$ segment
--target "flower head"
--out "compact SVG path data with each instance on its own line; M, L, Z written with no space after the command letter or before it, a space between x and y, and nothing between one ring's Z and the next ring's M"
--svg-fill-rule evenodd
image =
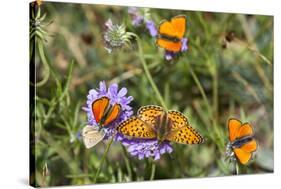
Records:
M132 33L126 32L126 29L124 25L113 24L110 18L105 24L106 28L106 30L104 34L105 48L109 53L111 53L113 49L121 47L126 44L130 44L130 40L132 37L133 36Z
M104 80L99 83L99 88L97 89L91 89L88 94L87 97L86 107L82 107L87 113L88 120L88 124L93 126L97 126L98 124L96 120L92 111L92 104L95 100L100 98L103 97L108 97L110 100L110 104L112 105L117 103L121 105L121 111L120 115L117 120L109 124L105 129L106 135L105 134L105 139L113 135L118 124L127 119L133 114L132 108L128 104L133 100L133 96L126 96L127 92L127 88L122 88L118 92L118 85L116 84L112 84L107 88Z
M226 158L230 160L230 162L235 162L236 160L235 154L234 154L231 143L229 142L226 147L226 154L225 152Z
M181 41L182 44L180 52L184 52L188 50L188 39L186 38L182 38ZM173 52L171 51L165 50L165 59L168 60L168 61L173 59L178 53Z
M42 3L42 1L36 1L32 4L33 6L33 7L31 11L30 28L30 33L29 31L30 36L30 40L36 38L36 39L46 41L46 36L49 36L48 32L46 30L46 26L47 26L53 22L51 21L47 23L46 20L47 15L46 13L42 14L42 12L40 6Z
M137 158L141 160L142 159L151 157L155 159L153 160L157 160L160 159L161 155L166 153L170 153L174 150L173 149L170 143L166 141L159 143L159 141L155 139L131 139L123 138L121 141L124 146L126 146L126 147L128 151L132 156L136 156Z

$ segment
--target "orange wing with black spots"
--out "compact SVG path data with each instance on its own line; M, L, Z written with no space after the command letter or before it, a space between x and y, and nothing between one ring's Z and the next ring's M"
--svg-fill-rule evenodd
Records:
M173 142L175 142L183 144L199 144L204 142L204 140L202 136L191 127L189 125L188 127L184 127L180 128L175 131L171 131L165 138L167 140Z
M150 105L148 106L144 106L139 109L136 117L130 118L122 123L118 126L117 130L124 135L137 138L154 139L158 138L157 134L159 129L167 128L167 133L163 134L164 139L169 141L174 142L185 144L196 144L203 143L204 140L202 136L189 125L186 117L182 113L175 111L168 111L167 116L168 122L157 121L157 119L161 118L165 112L163 108L158 106ZM164 125L159 125L162 123Z
M150 105L146 106L143 106L139 109L137 113L137 117L148 124L153 128L155 129L156 128L155 126L158 115L159 116L164 113L164 109L162 107L154 105Z
M168 117L172 122L170 130L168 134L165 138L170 141L185 144L196 144L203 143L204 141L203 137L194 129L189 125L188 120L183 114L177 111L168 111Z
M169 111L168 112L168 118L172 120L173 124L172 123L172 128L170 129L174 130L179 129L179 128L189 126L188 119L180 112L172 110L171 110Z
M126 136L138 138L152 139L157 137L157 135L154 129L147 123L137 117L132 117L123 122L117 127L117 131Z

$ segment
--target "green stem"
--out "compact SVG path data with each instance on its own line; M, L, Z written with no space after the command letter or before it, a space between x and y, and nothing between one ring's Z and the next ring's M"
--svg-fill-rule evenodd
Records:
M217 135L218 136L214 138L215 141L217 137L218 141L219 139L219 148L222 153L223 149L221 148L223 145L223 139L220 135L220 132L218 126L217 121L213 113L212 109L208 100L205 92L201 83L198 78L196 74L193 70L191 66L189 66L189 70L200 92L206 105L210 121L212 121L215 132ZM217 99L216 99L218 94L217 89L217 82L216 80L213 84L214 90L214 101L216 107L217 105ZM217 111L217 108L214 109ZM216 77L213 78L216 79Z
M156 165L154 161L152 160L151 172L150 176L150 180L154 180L155 175Z
M127 156L125 147L122 145L122 150L123 154L122 152L124 158L126 167L128 174L128 175L131 181L132 179L132 172L130 162L128 157Z
M154 91L155 92L158 99L160 103L165 110L167 110L167 107L164 100L159 91L151 75L145 60L142 47L141 45L141 41L139 37L137 36L135 36L137 40L139 52L139 56L144 69L144 71L148 80Z
M45 71L46 71L43 79L40 81L36 83L36 87L38 87L42 86L48 81L50 74L50 70L47 60L45 56L44 50L43 43L42 41L38 41L37 43L38 45L39 55L44 67Z
M202 86L200 81L199 80L197 76L193 70L191 66L189 66L189 70L199 90L202 96L208 111L208 115L211 116L212 112L211 107L209 103L205 92Z
M95 175L94 179L94 183L98 182L97 181L97 179L99 175L101 168L105 159L107 155L109 150L114 138L114 136L112 136L111 140L109 142L106 147L106 149L103 155L99 166Z
M236 175L239 175L239 166L237 162L236 161L235 166Z

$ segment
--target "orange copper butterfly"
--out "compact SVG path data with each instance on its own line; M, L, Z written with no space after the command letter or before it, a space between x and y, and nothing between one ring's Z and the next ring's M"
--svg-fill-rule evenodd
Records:
M196 144L203 143L204 140L202 136L190 126L186 117L181 113L177 111L172 110L166 111L162 107L151 105L147 105L149 106L144 106L139 109L137 115L126 120L120 124L117 128L118 131L124 135L135 138L150 139L156 139L160 142L167 141L179 143L184 144Z
M107 97L101 97L93 102L92 105L92 112L97 124L98 124L99 127L103 127L107 126L118 118L121 112L121 105L117 103L113 105L110 104L110 99Z
M156 44L160 47L164 48L166 50L173 52L178 52L181 50L182 46L182 41L181 41L184 36L186 29L186 17L183 15L179 15L174 17L169 21L167 20L162 21L159 26L158 31L157 39L156 40Z
M104 130L102 128L106 127L107 126L118 118L121 112L121 105L116 103L117 104L111 105L110 103L110 99L107 97L101 97L93 102L92 105L92 112L96 122L99 125L95 126L90 126L88 125L84 127L82 131L82 135L84 143L87 148L90 148L94 146L104 138L105 134Z
M228 150L229 150L233 151L231 155L236 157L242 164L247 164L250 160L251 159L253 154L257 149L257 142L254 137L254 132L252 126L248 123L243 123L242 125L241 121L237 120L238 119L230 118L228 122L229 139Z

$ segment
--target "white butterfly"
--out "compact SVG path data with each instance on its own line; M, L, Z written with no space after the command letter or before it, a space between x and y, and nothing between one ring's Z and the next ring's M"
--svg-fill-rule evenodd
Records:
M83 128L82 133L83 141L86 147L86 148L90 148L94 146L98 143L104 138L105 134L105 133L103 129L99 130L99 127L97 127L88 125Z

